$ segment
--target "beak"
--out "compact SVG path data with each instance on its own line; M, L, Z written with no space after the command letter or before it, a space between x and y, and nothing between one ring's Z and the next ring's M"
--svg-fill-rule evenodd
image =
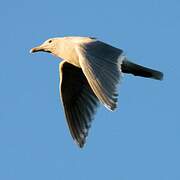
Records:
M35 47L30 50L30 53L33 53L41 51L45 51L45 49L41 46L37 46L39 47Z

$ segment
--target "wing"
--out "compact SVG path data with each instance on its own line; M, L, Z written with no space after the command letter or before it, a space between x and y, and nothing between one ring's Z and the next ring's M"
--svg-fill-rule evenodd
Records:
M81 44L76 47L77 52L79 56L79 62L82 69L93 91L102 104L103 103L108 109L113 110L116 108L118 92L117 94L117 85L120 78L121 73L121 69L120 67L121 63L121 59L123 51L120 49L115 48L111 46L100 41L93 41L93 42Z
M98 104L98 100L88 83L88 82L81 69L70 64L65 61L64 61L60 63L60 69L59 67L61 79L60 86L61 96L63 104L66 117L71 134L73 138L80 147L83 147L84 143L88 134L89 127L90 129L92 119Z

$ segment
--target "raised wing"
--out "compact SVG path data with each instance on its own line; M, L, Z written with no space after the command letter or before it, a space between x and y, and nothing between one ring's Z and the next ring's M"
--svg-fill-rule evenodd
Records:
M117 95L118 97L117 89L117 85L120 78L121 72L121 65L122 55L123 51L119 49L113 47L100 41L93 41L93 42L81 44L76 47L77 52L79 56L79 62L82 69L93 91L102 104L103 103L108 109L113 110L116 108L117 104Z
M60 63L59 71L60 69L60 80L61 78L60 86L61 96L63 104L66 117L71 134L73 138L80 147L83 147L84 143L88 134L89 127L90 129L92 119L98 104L98 100L88 83L88 82L81 69L70 64L65 61L64 61Z

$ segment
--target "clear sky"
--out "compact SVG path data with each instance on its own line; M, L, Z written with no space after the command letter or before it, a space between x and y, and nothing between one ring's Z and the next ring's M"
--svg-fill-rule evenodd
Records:
M2 0L0 8L0 47L1 51L0 68L0 180L94 180L98 179L109 180L180 180L180 86L179 82L180 74L180 0L175 0L115 0L91 0L87 1L83 0L56 0L52 1L36 0L27 1L23 0L12 1L8 0ZM163 81L158 81L125 75L119 88L119 107L114 113L110 112L103 107L99 108L88 137L86 146L81 150L75 145L68 130L59 96L59 80L58 65L60 61L56 58L44 53L34 54L29 54L29 49L50 37L63 36L67 35L94 36L124 50L128 57L138 63L163 71L165 75Z

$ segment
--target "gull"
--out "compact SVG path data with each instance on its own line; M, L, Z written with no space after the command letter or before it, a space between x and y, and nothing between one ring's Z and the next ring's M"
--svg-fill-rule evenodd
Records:
M31 53L40 52L40 51L49 53L63 60L59 65L60 83L60 94L68 126L72 137L81 149L86 142L86 138L97 108L100 103L108 109L112 111L117 107L117 97L118 99L117 85L123 73L159 80L162 80L163 76L162 72L141 66L128 60L121 49L114 47L95 38L91 37L79 37L76 36L72 37L66 37L50 38L40 45L30 50Z

